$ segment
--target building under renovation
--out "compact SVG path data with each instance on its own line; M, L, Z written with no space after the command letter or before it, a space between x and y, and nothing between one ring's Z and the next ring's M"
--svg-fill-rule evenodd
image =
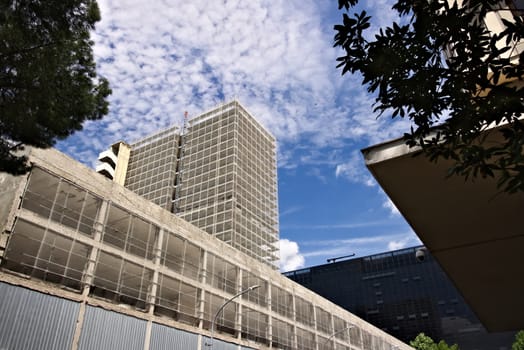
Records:
M271 267L248 255L150 201L55 150L27 149L32 168L28 175L15 177L0 173L0 256L1 260L0 283L0 349L109 349L113 350L146 349L228 349L373 350L410 349L407 345L341 308L281 275Z
M242 107L238 101L233 101L184 122L184 126L180 128L176 126L161 131L129 145L121 141L99 155L100 163L97 170L136 193L173 212L182 218L241 251L275 268L278 262L278 225L276 153L276 142L274 137Z

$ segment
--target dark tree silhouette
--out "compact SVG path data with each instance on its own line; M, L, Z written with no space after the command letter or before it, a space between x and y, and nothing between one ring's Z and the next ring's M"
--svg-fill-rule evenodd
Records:
M408 146L419 146L432 162L442 158L453 160L453 165L449 170L449 175L460 175L466 178L495 177L500 190L510 193L524 190L524 126L522 119L524 108L524 54L518 52L516 44L524 38L523 12L514 8L513 2L496 0L476 1L464 0L462 6L446 1L398 0L392 8L399 14L399 21L381 29L374 36L370 32L370 18L364 10L349 16L348 11L358 4L358 0L339 0L339 8L344 10L343 23L334 27L336 32L334 46L342 49L344 54L336 60L343 73L360 73L369 92L376 94L375 110L378 114L391 113L392 117L410 118L414 126L404 135ZM504 14L502 21L505 27L500 33L491 32L485 25L486 18L498 11ZM489 133L500 133L500 141L492 143Z
M62 139L82 128L82 123L86 120L101 119L108 111L107 97L111 92L107 80L97 76L92 51L93 43L90 39L90 32L100 18L97 2L90 0L1 0L0 5L0 170L15 174L25 173L28 168L27 159L18 153L26 145L45 148L54 145L57 139Z

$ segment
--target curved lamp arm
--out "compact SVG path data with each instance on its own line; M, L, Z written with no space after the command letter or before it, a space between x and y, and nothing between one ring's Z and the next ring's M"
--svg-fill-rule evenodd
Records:
M351 328L355 328L355 325L350 325L346 327L335 332L328 337L322 344L326 344L328 342L336 335L344 331L351 329Z
M260 285L253 285L244 290L241 291L223 303L216 312L213 319L211 327L211 335L210 342L205 344L207 346L213 347L214 333L216 320L218 316L225 307L231 302L235 299L244 294L260 287Z

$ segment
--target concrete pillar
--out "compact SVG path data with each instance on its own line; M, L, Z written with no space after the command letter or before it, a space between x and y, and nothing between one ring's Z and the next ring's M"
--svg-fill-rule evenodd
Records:
M199 319L199 328L202 329L203 327L204 322L205 306L205 291L206 290L202 289L200 295L198 314L197 316ZM202 257L201 262L202 260L202 265L200 271L201 271L200 275L200 281L202 285L206 285L207 283L207 263L208 255L207 251L203 250Z
M330 336L332 336L332 338L331 342L333 346L333 349L335 349L336 339L337 332L340 332L344 330L336 330L335 327L333 315L330 312L329 315L331 322L331 332Z
M317 323L317 312L316 308L314 304L312 304L313 308L313 326L315 329L314 338L317 350L321 348L319 344L318 330Z
M96 261L98 254L98 249L93 246L89 255L89 257L83 273L83 285L82 294L83 300L80 304L80 306L71 349L76 350L78 349L79 341L83 325L86 309L87 298L89 294L91 283L92 285L96 265ZM93 227L93 239L97 242L101 242L109 206L109 202L105 201L102 201L96 218Z
M149 291L147 299L147 311L150 317L146 325L146 330L144 344L144 350L149 350L152 328L153 323L152 319L154 315L155 303L158 291L159 277L159 271L161 264L162 249L164 238L164 230L160 227L156 237L153 255L153 260L154 266L153 275L149 287Z
M123 142L119 142L111 147L113 148L116 147L118 151L116 168L115 169L115 175L113 181L123 186L124 186L127 171L131 152L131 147L127 143Z
M268 322L267 337L269 341L270 346L268 347L272 348L272 317L273 311L272 313L271 296L271 284L268 280L267 287L267 298Z
M202 330L204 326L205 304L205 290L201 288L200 293L199 302L197 316L199 320L198 328ZM207 251L203 250L202 255L201 263L202 265L200 269L200 281L204 287L207 283L207 263L208 255ZM202 333L199 333L197 343L197 349L205 350L207 347Z
M16 212L21 206L22 199L27 187L29 176L15 176L5 173L0 173L0 262L2 262L3 257L7 244L9 236L12 230L17 216Z
M89 255L88 261L84 270L83 275L83 287L82 294L85 298L89 294L89 290L91 285L93 281L94 273L96 265L96 261L98 254L98 248L93 246ZM96 218L94 223L93 230L93 240L97 242L101 242L109 207L109 202L105 201L102 201Z
M296 305L295 296L294 294L290 294L292 299L292 318L294 322L294 323L292 326L293 331L292 338L292 347L294 348L298 348L298 338L296 326L297 322L296 315Z
M242 323L242 304L238 302L238 306L237 313L235 319L235 325L234 325L236 332L236 337L237 339L241 339L241 335L242 331L241 329ZM243 290L242 281L243 270L237 267L234 267L238 269L236 284L237 286L237 292L239 292ZM240 299L243 299L246 295L242 295Z
M161 227L158 231L155 243L153 257L154 269L149 291L148 300L148 314L153 315L154 311L154 307L158 291L159 275L159 271L161 263L162 250L164 239L165 232Z

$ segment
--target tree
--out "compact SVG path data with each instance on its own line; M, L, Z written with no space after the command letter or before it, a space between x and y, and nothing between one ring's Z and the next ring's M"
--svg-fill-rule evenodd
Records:
M433 341L430 337L425 335L424 333L420 333L414 340L410 341L410 345L417 350L459 350L458 345L454 344L455 345L450 346L442 339L438 344Z
M108 103L106 99L111 92L108 81L96 75L92 49L93 43L90 39L90 31L94 29L95 23L101 19L96 0L0 0L0 170L15 174L21 174L28 170L27 159L18 153L27 145L45 148L55 145L56 140L65 138L74 132L81 129L83 121L101 119L108 111Z
M512 350L524 350L524 330L521 330L516 334L514 343L512 345Z
M370 17L364 10L349 16L348 11L358 4L358 0L339 0L339 9L344 9L343 23L335 26L334 46L342 49L343 55L336 59L343 73L360 73L368 92L376 94L374 111L380 115L387 112L394 117L409 118L414 126L404 136L408 146L418 146L430 160L449 159L453 165L449 170L449 175L460 175L472 179L479 177L495 177L500 190L510 193L524 190L524 125L521 117L524 111L524 53L517 54L516 43L524 38L524 20L520 15L511 15L515 10L511 1L491 0L479 1L463 0L462 7L451 1L398 0L393 7L399 17L399 21L381 29L372 37ZM484 24L485 18L498 11L505 12L502 21L505 27L500 33L490 32ZM487 136L494 133L500 134L501 142L493 143Z

